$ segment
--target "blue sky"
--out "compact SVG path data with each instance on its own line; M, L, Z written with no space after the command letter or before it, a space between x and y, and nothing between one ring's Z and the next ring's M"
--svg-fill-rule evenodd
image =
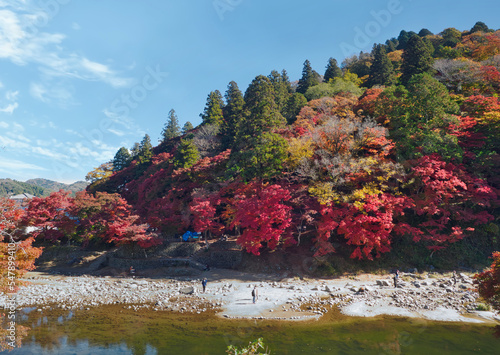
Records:
M373 44L398 36L401 29L417 31L425 27L436 34L449 26L464 30L470 29L476 21L483 21L491 28L500 29L500 3L496 1L358 0L351 1L317 0L310 1L286 0L0 0L0 177L22 180L39 177L65 182L83 180L87 172L112 158L121 146L130 147L148 132L154 143L158 141L169 110L175 108L182 126L187 120L197 126L209 92L216 89L224 93L229 82L235 80L243 92L255 76L286 68L291 80L299 79L304 60L309 58L314 69L323 75L329 57L335 57L341 63L345 57L361 50L370 50Z

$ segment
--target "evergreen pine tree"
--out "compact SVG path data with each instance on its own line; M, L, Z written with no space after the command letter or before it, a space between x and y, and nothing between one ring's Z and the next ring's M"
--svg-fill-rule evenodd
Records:
M342 75L342 71L338 66L337 60L333 58L330 58L325 72L323 82L327 83L332 79L343 76Z
M307 105L307 99L303 94L299 93L295 93L290 95L283 111L283 115L286 119L288 124L295 122L297 116L302 108Z
M130 153L128 149L124 147L121 147L116 153L112 162L113 166L113 171L119 171L127 167L130 163L132 158Z
M403 84L407 84L413 75L425 73L431 70L432 66L432 57L428 47L422 39L417 35L412 35L408 42L407 47L404 51L402 57L403 60L401 68L402 73L401 80Z
M195 128L193 126L191 123L192 122L187 121L182 128L182 134L186 134L189 131Z
M285 105L289 95L289 83L285 82L282 75L274 69L268 77L273 87L274 91L274 100L278 109L281 113L281 111Z
M309 61L310 60L306 60L303 67L302 76L298 83L298 85L296 91L300 93L305 94L305 93L309 87L319 84L319 79L318 81L317 73L314 72Z
M404 50L407 48L408 42L413 35L416 35L416 33L412 31L406 32L408 31L402 30L399 35L397 41L398 39L398 45L397 49L400 50Z
M368 86L381 85L389 86L395 84L396 78L393 66L390 60L387 55L384 45L379 44L374 46L373 53L374 57L370 71L368 83Z
M286 87L287 87L288 93L292 93L293 91L289 77L285 69L283 69L281 73L281 75L283 83L285 83Z
M386 52L388 53L393 52L397 50L397 47L399 43L397 39L396 38L392 38L388 40L387 39L385 43L386 47Z
M174 160L174 165L178 168L188 168L195 164L199 159L200 157L198 149L192 140L186 140L182 139L179 145L178 145Z
M238 128L244 117L244 108L245 102L236 82L231 81L228 85L225 95L226 104L223 110L224 121L221 126L222 144L223 148L226 149L231 148L235 140Z
M203 124L211 124L219 126L223 123L223 110L224 104L223 99L221 93L217 90L211 92L208 96L206 105L204 111L200 116L203 120Z
M164 127L163 131L162 132L162 138L161 142L165 142L180 135L180 129L177 116L174 109L170 109L168 116L168 120Z
M130 153L131 153L132 160L136 159L138 157L140 150L140 144L136 142L135 142L132 148L131 149Z
M252 82L247 89L244 96L246 113L243 124L241 125L239 131L245 135L258 135L263 132L285 124L285 120L279 111L274 99L274 89L270 79L259 74Z
M137 158L139 163L141 164L146 163L150 161L153 155L152 146L150 137L147 133L141 142L139 146L139 153Z

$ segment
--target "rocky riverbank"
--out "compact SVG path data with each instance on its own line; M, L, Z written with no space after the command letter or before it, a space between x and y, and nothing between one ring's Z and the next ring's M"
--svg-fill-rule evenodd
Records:
M460 274L454 278L449 275L408 273L402 275L396 289L390 275L383 277L374 275L326 280L283 279L270 281L264 274L261 279L255 275L229 275L223 279L220 272L209 271L202 276L208 279L207 293L201 293L201 278L191 279L147 279L83 276L52 276L35 273L29 273L29 285L22 287L16 295L17 308L34 307L41 310L48 308L83 309L113 304L121 304L125 308L135 309L146 308L156 311L169 311L199 313L210 311L227 318L306 320L320 317L334 307L339 307L342 313L352 316L374 316L382 314L423 318L433 320L475 322L488 321L499 322L500 316L492 312L477 312L478 303L470 275ZM258 289L259 297L256 303L252 302L251 291L255 285ZM3 295L0 302L5 303Z

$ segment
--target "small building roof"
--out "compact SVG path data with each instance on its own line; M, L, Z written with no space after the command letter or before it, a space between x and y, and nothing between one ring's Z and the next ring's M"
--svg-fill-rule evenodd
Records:
M36 196L27 193L23 193L23 194L14 195L9 197L9 199L14 200L18 200L31 199L35 197Z

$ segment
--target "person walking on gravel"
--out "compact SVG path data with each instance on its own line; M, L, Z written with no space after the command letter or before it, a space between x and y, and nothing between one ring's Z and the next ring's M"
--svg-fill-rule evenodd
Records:
M253 303L255 304L258 298L258 291L256 285L252 291Z
M207 280L205 277L202 281L203 292L204 294L206 290Z

